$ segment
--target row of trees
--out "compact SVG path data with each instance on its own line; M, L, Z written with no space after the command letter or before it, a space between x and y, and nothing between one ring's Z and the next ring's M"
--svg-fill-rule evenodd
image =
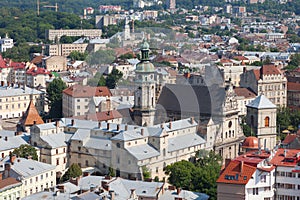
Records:
M114 89L119 81L123 76L123 73L117 69L113 68L111 72L106 76L98 72L96 73L94 77L88 80L88 85L93 86L106 86L110 89Z

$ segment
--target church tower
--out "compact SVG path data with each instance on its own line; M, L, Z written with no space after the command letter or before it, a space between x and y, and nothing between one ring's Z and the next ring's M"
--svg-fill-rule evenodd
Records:
M141 62L136 65L135 76L135 84L137 87L134 96L134 121L137 125L144 126L152 126L154 123L155 108L156 104L155 99L155 81L154 77L155 69L154 65L149 61L149 45L145 40L141 47Z
M250 125L251 129L257 137L259 141L259 146L261 146L270 150L271 150L275 147L276 143L276 111L277 107L267 98L263 95L260 95L255 99L247 105L247 124Z

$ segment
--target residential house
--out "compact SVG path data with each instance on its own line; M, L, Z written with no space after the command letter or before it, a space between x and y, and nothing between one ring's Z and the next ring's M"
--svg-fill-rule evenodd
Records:
M287 104L289 108L297 110L300 110L300 83L288 82L287 85Z
M256 94L248 88L235 87L234 90L234 91L236 95L237 103L238 104L239 116L246 116L247 112L247 108L246 105L247 105L253 100L256 98Z
M63 116L66 117L74 116L85 115L89 113L89 107L91 100L92 102L93 97L108 97L112 96L111 93L107 87L94 87L77 85L73 85L63 91Z
M20 199L21 195L22 183L15 178L10 177L8 178L3 179L3 176L1 172L0 174L0 200L9 200L7 199L15 200Z
M46 82L50 79L52 75L51 74L47 69L43 68L36 67L32 67L26 71L26 85L29 87L34 88L41 87L46 88Z
M277 69L274 65L270 64L271 65L264 65L259 69L254 69L248 70L241 74L241 78L240 85L242 87L249 88L258 95L262 94L266 96L273 103L277 106L280 107L285 107L287 104L287 80L279 69Z

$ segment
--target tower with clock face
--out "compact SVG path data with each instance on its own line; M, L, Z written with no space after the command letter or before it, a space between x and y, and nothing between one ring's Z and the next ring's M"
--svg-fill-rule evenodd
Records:
M135 80L136 90L134 96L134 121L137 125L144 126L152 126L154 123L155 108L156 104L155 99L155 81L154 77L155 69L154 65L150 62L149 57L149 45L145 40L141 47L141 62L137 64L135 72Z

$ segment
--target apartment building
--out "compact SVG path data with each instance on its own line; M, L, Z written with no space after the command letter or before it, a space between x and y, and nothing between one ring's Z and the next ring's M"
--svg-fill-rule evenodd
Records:
M262 94L266 96L272 103L279 107L285 107L287 104L287 80L280 70L273 65L271 64L269 65L264 65L259 69L254 69L246 71L242 74L241 75L241 79L240 86L245 88L249 87L250 88L258 95Z
M42 59L42 64L44 68L48 71L57 71L55 72L65 71L67 68L67 60L66 56L62 55L60 56L49 56Z
M32 194L40 192L47 188L53 187L56 183L56 175L55 166L44 163L39 162L31 159L19 158L15 156L7 156L0 162L4 166L3 173L4 178L12 177L17 179L21 181L22 185L22 189L20 197L22 198Z
M287 103L288 107L292 108L293 109L300 109L300 83L288 82L287 85Z
M8 82L13 83L19 83L23 84L25 79L25 72L26 64L24 63L18 62L14 62L11 60L7 59L3 59L3 58L0 54L0 81Z
M16 179L11 177L4 179L3 178L2 173L0 173L0 200L7 200L9 199L13 200L20 199L21 195L22 185L22 183Z
M45 54L49 56L65 56L65 57L69 56L72 51L77 51L81 53L84 53L86 50L89 44L87 43L72 43L70 44L47 44L45 48Z
M32 67L26 71L26 84L27 86L32 88L41 87L46 88L46 82L49 81L52 75L51 74L47 69L38 67Z
M247 112L247 108L246 105L247 105L256 98L256 94L254 92L247 88L236 87L235 86L234 91L236 95L237 103L239 112L239 116L246 116Z
M57 40L59 41L61 37L65 35L66 36L78 36L95 37L101 37L102 33L102 30L100 29L61 29L57 30L49 29L45 31L45 38L51 41Z
M67 166L67 161L68 157L67 152L68 149L65 137L64 128L59 125L59 121L50 123L33 125L30 131L31 140L30 141L32 145L40 150L40 162L46 163L55 166L56 170L56 177L58 178L66 172Z
M18 118L22 116L23 112L25 112L29 104L31 99L39 112L43 112L44 110L44 93L35 89L30 88L25 86L21 87L15 86L7 86L1 85L5 83L1 82L0 91L0 118L4 119L13 118Z
M6 34L5 38L1 38L0 36L0 50L1 52L5 52L8 50L6 49L11 49L14 45L13 39L7 37L9 36Z
M63 91L63 116L66 117L76 116L88 114L89 112L89 106L93 98L94 97L98 97L102 96L104 97L108 97L112 96L111 92L110 91L107 87L94 87L77 85L73 85Z

